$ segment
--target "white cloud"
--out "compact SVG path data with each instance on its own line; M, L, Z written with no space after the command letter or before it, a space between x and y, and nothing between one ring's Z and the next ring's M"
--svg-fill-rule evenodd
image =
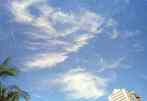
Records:
M32 56L25 56L30 59L24 63L26 63L30 68L30 66L42 68L50 68L50 67L62 62L68 58L69 54L72 54L73 52L77 52L83 47L86 45L94 38L100 33L102 32L109 36L110 39L116 39L122 37L122 32L118 30L118 23L113 19L107 19L104 17L93 12L86 10L85 10L81 12L71 12L69 13L62 11L47 4L45 0L41 1L42 0L32 0L24 1L26 0L19 1L15 0L11 2L11 9L12 13L15 17L14 16L15 21L24 23L24 22L30 25L34 28L32 31L26 31L25 34L28 38L28 40L25 40L26 47L31 50L37 50L40 52L36 53L35 54L34 52ZM41 15L37 16L33 15L30 11L30 7L35 7ZM62 56L59 58L55 58L55 54L53 57L52 53L56 53L57 57ZM51 56L53 60L47 58ZM58 55L61 54L63 53L66 55ZM38 65L41 63L43 65ZM39 58L37 57L41 57L41 59ZM44 54L45 51L45 56Z
M103 21L101 16L100 16L95 13L89 11L85 11L81 13L77 14L71 13L66 13L59 10L50 6L44 1L41 2L40 0L34 1L36 0L22 1L18 1L14 0L11 4L11 10L14 16L15 16L15 20L19 22L28 23L33 26L36 27L37 27L44 32L46 32L49 34L50 34L55 37L56 36L61 36L68 35L75 32L80 30L93 33L99 32L99 28L101 25ZM34 15L30 13L31 9L28 8L32 6L35 6L38 10L39 13L40 11L40 16L36 17L34 17ZM62 27L62 30L60 28L58 27ZM66 26L64 27L63 28L62 26ZM40 6L39 4L40 2ZM60 26L58 26L59 24Z
M87 10L80 12L69 12L71 13L64 12L47 4L44 0L43 1L39 0L24 0L20 1L14 0L9 3L11 3L11 10L13 15L16 22L21 23L26 23L34 28L32 31L26 31L24 34L29 38L25 42L27 48L31 50L37 50L40 52L35 52L30 55L26 55L26 61L22 63L29 68L24 68L24 70L41 69L48 68L52 68L68 59L69 55L74 52L78 52L80 49L86 45L102 31L106 32L111 39L116 39L120 37L122 33L117 29L118 23L113 19L107 19L100 15L93 12ZM85 70L81 69L73 69L67 73L62 75L56 80L57 85L60 85L62 90L70 97L74 99L81 99L79 98L88 99L96 99L104 95L106 92L105 88L107 87L108 81L106 78L103 78ZM114 61L105 61L102 57L98 63L98 67L100 67L100 71L103 71L112 69L116 69L123 66L124 56ZM30 13L30 6L36 7L40 15L36 16Z
M113 29L111 37L111 39L117 39L119 36L120 34L121 33L116 30L118 29Z
M130 68L127 66L130 66L124 63L124 62L126 58L125 57L121 57L115 60L116 61L112 61L102 58L104 57L101 57L97 64L98 68L99 68L99 72L102 72L106 70L114 70L122 68Z
M88 44L89 40L95 36L91 34L83 34L85 35L81 35L74 40L73 43L66 47L65 48L66 51L69 52L76 52L77 51L82 47L87 44Z
M104 22L104 18L100 16L95 13L87 11L80 17L80 19L79 24L81 29L88 32L92 33L96 33L100 31L100 28Z
M27 58L30 58L24 63L28 66L34 68L32 67L45 68L49 68L56 65L57 64L63 62L68 58L69 54L73 53L74 52L78 52L81 48L89 43L90 39L94 38L101 30L101 27L104 21L104 17L101 16L93 12L86 10L80 13L81 12L77 13L72 12L70 13L64 12L56 8L50 6L44 1L37 0L37 1L33 0L25 1L19 1L15 0L11 2L12 12L15 17L15 21L24 23L25 22L35 28L30 32L26 31L25 34L28 38L29 39L25 41L27 49L42 51L41 52L35 53L31 56L27 56ZM38 12L40 12L40 16L36 16L30 13L30 7L33 7L37 8Z
M87 70L76 68L78 69L73 69L71 70L67 73L63 75L57 79L56 80L57 86L60 86L62 91L69 97L66 98L79 99L96 99L100 97L105 95L106 91L107 90L105 90L108 84L108 80L99 76L96 76L95 74L85 71Z
M109 18L106 24L107 27L113 27L118 25L118 24L115 20L111 18L110 20Z
M107 20L103 30L105 31L103 32L107 32L106 33L109 37L109 38L114 40L117 39L121 38L122 39L134 38L142 33L141 32L140 30L129 31L128 29L126 30L121 30L119 29L119 25L117 21L114 19L111 18Z
M30 59L26 59L28 60L25 64L27 65L24 65L30 68L26 68L23 70L32 69L35 67L38 67L38 69L45 68L53 67L54 66L59 63L61 63L66 60L68 56L64 53L49 53L45 54L41 54L33 56L34 57Z
M34 0L29 0L26 2L22 0L23 1L12 1L11 3L12 7L11 5L12 9L11 7L12 12L15 16L15 20L22 22L22 21L25 22L29 22L33 20L33 18L26 9L31 3L33 3Z
M114 19L110 18L112 19L108 19L108 21L106 23L105 30L108 35L110 38L111 39L118 39L119 38L121 33L119 31L117 27L118 27L118 24Z

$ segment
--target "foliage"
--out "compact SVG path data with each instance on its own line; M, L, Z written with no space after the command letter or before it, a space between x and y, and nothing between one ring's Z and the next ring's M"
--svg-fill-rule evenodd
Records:
M18 100L22 97L27 101L28 101L30 97L28 93L22 90L17 86L12 86L6 87L0 83L0 101L20 101ZM12 68L11 68L7 65L9 65L10 58L8 58L10 57L6 58L2 64L0 64L0 77L5 76L14 76L18 73L16 69Z
M2 85L0 85L0 101L19 101L20 97L22 97L27 101L28 101L30 97L27 92L26 92L22 90L18 87L16 86L11 86L7 88Z
M17 74L17 70L13 68L11 68L8 66L10 61L10 60L9 56L8 59L7 57L1 65L0 63L0 76L15 76Z

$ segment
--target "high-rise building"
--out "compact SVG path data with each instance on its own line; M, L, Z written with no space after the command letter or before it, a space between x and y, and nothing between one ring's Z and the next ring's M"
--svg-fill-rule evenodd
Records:
M114 89L112 93L109 97L109 99L108 97L109 101L141 101L140 97L139 96L138 97L136 93L131 91L131 92L124 89Z

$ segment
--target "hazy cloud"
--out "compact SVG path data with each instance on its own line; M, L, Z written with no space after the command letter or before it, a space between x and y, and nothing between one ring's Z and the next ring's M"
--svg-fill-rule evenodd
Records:
M62 91L67 95L67 98L72 99L96 99L100 97L105 95L106 93L106 88L108 84L108 80L102 77L96 75L83 69L79 68L75 69L73 69L66 73L62 75L60 76L62 77L57 78L56 81L57 85L59 85L60 86Z

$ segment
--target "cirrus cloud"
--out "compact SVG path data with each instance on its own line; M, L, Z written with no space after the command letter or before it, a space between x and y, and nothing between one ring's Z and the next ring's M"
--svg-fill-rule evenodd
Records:
M118 22L111 18L107 18L94 12L88 10L84 10L81 12L66 12L59 9L51 6L47 3L46 4L46 0L40 1L42 0L27 0L29 1L22 0L20 1L14 0L10 2L11 11L14 17L14 21L18 23L25 24L29 26L31 26L32 30L27 30L23 33L27 36L28 40L25 40L25 44L26 48L30 50L35 52L30 55L26 55L26 60L23 64L30 68L35 68L33 67L42 68L49 68L63 62L68 59L69 55L76 52L79 52L81 48L89 44L90 41L97 36L102 34L102 33L107 36L109 36L109 39L113 40L121 37L124 36L120 30L118 28ZM35 13L32 13L34 9L35 9ZM41 63L43 65L38 65ZM54 54L56 53L57 55Z
M104 19L102 16L98 15L95 13L87 10L81 13L80 12L74 13L67 13L50 6L44 1L37 0L37 1L33 0L25 1L19 1L15 0L10 3L12 10L11 8L12 13L14 16L14 20L19 23L26 23L31 26L33 27L31 31L26 31L25 34L28 38L25 42L27 48L34 51L42 51L40 52L34 53L33 55L25 57L27 58L25 63L24 63L27 67L31 68L35 67L42 68L46 68L54 66L59 63L63 62L68 58L69 54L73 53L74 52L78 52L83 46L87 45L92 38L96 37L97 34L101 32L101 27L104 21ZM31 13L31 7L37 9L37 12L40 12L39 16L36 15Z

